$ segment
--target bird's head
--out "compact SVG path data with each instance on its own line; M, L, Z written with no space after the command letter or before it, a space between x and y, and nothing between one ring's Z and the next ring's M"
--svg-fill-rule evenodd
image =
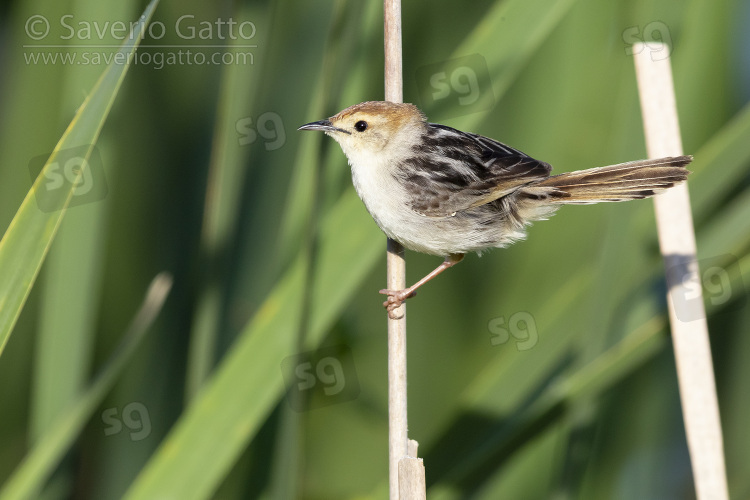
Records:
M425 117L414 104L377 101L370 101L358 104L345 109L328 119L303 125L299 130L319 130L334 138L352 163L358 163L370 155L381 155L387 151L389 157L398 156L399 150L410 148L420 137L426 122Z

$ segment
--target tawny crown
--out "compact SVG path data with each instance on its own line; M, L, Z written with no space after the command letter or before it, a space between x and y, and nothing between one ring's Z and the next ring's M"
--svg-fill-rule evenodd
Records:
M394 132L400 129L404 124L415 121L425 122L426 119L422 112L414 105L409 103L397 103L381 101L366 101L352 106L341 111L329 119L334 126L340 126L340 124L354 122L361 120L366 122L375 120L381 128L389 129Z

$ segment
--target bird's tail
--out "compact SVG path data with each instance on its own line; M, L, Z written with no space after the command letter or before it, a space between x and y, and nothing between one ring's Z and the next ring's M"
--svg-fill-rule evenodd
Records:
M534 197L534 190L545 198L548 203L557 204L589 204L603 202L615 202L650 197L685 180L690 172L685 167L693 160L692 156L679 156L636 161L609 166L571 172L553 176L532 185L527 195ZM534 188L548 188L539 191Z

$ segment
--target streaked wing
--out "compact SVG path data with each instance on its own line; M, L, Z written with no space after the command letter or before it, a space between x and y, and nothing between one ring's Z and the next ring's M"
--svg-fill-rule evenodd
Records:
M421 214L430 217L441 217L450 216L457 212L489 203L513 192L522 186L550 177L551 165L532 158L520 151L488 138L473 134L464 133L442 125L428 123L428 130L420 144L414 148L414 155L405 161L405 165L398 175L411 197L411 208Z

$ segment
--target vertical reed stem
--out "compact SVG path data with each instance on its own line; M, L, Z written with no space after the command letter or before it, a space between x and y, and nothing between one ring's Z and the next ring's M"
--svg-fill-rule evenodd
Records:
M399 319L388 318L388 361L389 395L389 480L391 500L399 500L399 460L407 454L407 416L406 363L406 307L404 303L393 312ZM402 102L403 97L402 55L401 42L401 9L400 0L384 0L385 89L385 100L395 102ZM389 239L387 243L387 289L406 289L404 251L400 244Z
M696 260L696 246L688 188L684 183L655 197L655 207L660 247L667 272L668 306L684 421L696 492L699 500L726 500L728 496L721 429L705 310L702 298L702 284ZM682 148L669 58L653 57L651 50L669 51L667 45L656 49L651 41L648 46L641 44L634 45L635 63L648 152L651 158L682 155ZM691 318L680 317L677 311L684 311L686 307L691 309Z

